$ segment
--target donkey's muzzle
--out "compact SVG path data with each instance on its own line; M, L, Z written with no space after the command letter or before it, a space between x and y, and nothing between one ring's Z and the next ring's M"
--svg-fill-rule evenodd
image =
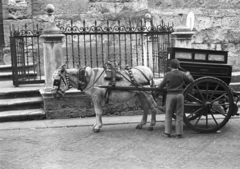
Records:
M58 99L64 96L64 93L61 91L57 89L59 88L54 87L51 92L52 92L52 93L55 99L56 98Z
M53 84L53 86L55 86L59 87L60 85L60 79L54 79Z

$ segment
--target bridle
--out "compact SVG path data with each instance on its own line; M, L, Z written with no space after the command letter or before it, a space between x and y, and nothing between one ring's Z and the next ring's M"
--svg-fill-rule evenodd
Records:
M54 79L53 83L54 84L52 85L57 87L57 93L59 93L63 96L64 95L64 91L60 88L61 82L62 81L65 85L66 86L68 87L67 90L71 89L72 87L69 82L69 79L68 74L65 70L66 76L65 74L66 78L66 82L62 75L58 73L58 76L61 78L57 79Z
M96 83L103 74L104 73L104 69L102 72L95 81L94 81L92 85L87 88L86 88L88 84L86 72L86 66L83 68L79 68L78 73L78 90L81 90L82 92L87 90L96 84ZM61 80L65 85L66 87L67 85L67 90L71 89L72 87L69 82L69 78L68 74L65 69L62 69L61 72L63 71L65 72L66 82L65 80L63 76L64 75L60 75L62 74L58 72L59 79L58 77L58 79L54 79L53 83L54 84L52 85L57 87L57 93L59 93L63 96L65 92L66 91L61 90L60 85L61 87Z
M58 79L54 79L53 83L54 84L52 85L57 87L57 93L61 93L59 94L63 95L65 91L64 91L60 88L61 84L62 81L66 87L67 85L67 90L71 89L72 87L69 82L69 78L68 74L65 69L60 70L65 72L66 82L65 80L63 76L64 75L60 75L62 74L58 72L59 79L58 77ZM81 67L78 71L78 90L84 91L83 90L86 88L87 84L86 71L86 67L82 68Z

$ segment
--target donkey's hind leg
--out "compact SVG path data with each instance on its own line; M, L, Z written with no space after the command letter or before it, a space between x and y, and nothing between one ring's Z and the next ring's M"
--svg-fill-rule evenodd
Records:
M136 129L142 129L143 126L147 123L147 119L149 110L149 104L145 101L147 100L147 96L143 93L137 93L136 95L138 99L139 103L140 101L141 106L144 111L143 110L143 115L141 121L136 127Z
M153 130L154 125L155 127L156 121L156 115L157 111L156 109L157 105L153 98L150 94L142 93L137 95L140 102L144 111L143 116L141 121L137 126L136 128L143 128L141 127L147 123L147 118L149 110L151 110L151 118L150 127L149 125L148 130Z
M93 127L93 131L96 133L100 131L101 127L103 126L102 119L102 111L101 100L97 94L96 94L92 96L92 100L94 105L94 108L96 116L96 121Z

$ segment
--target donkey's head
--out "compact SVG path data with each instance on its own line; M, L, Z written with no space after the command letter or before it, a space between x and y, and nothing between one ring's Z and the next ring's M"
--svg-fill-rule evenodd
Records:
M53 76L53 88L52 92L55 98L59 98L64 96L64 94L67 90L71 88L70 84L69 83L68 74L65 68L65 65L63 65L58 68L58 69L54 71Z
M65 65L61 65L53 74L53 88L52 92L55 98L58 98L63 97L65 92L69 89L73 87L78 89L79 90L84 91L86 88L90 80L92 74L92 70L90 67L86 67L77 69L70 69L66 70Z

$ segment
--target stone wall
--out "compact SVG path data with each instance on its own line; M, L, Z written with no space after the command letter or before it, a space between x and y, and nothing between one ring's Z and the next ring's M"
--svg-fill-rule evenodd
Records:
M55 119L60 118L58 119L71 118L75 118L82 117L80 118L96 116L95 115L95 114L91 100L91 98L82 93L78 92L74 92L68 91L64 96L64 97L58 100L53 98L52 95L47 93L43 94L44 102L44 109L46 114L46 118L49 119ZM143 114L143 111L140 106L138 102L134 99L132 99L132 100L126 103L122 104L109 104L103 107L103 115L108 116L118 116L135 115L139 115ZM159 104L161 104L161 100L158 100Z
M44 7L49 3L53 4L56 8L56 19L63 20L67 20L72 19L80 21L85 20L92 22L95 20L101 21L112 20L127 20L131 19L132 21L142 19L146 11L151 12L155 25L159 24L162 19L167 22L172 23L175 25L179 25L179 13L183 13L185 18L189 11L193 11L195 14L195 23L196 33L192 40L193 47L202 49L223 50L229 51L229 64L234 65L234 71L239 71L240 67L238 66L240 63L239 57L240 51L240 36L239 31L240 20L239 16L240 10L240 0L43 0L3 0L3 8L4 26L6 46L9 44L9 26L13 24L17 25L21 28L26 22L27 24L34 23L41 23L41 20L45 15Z
M164 20L169 20L176 21L173 23L178 24L175 19L177 17L177 13L182 13L186 16L189 11L193 11L195 15L195 23L196 33L192 39L192 44L194 48L202 49L221 50L229 51L229 64L233 65L233 71L239 71L240 57L240 20L239 16L240 12L240 0L150 0L148 6L148 10L151 11L156 19L161 16Z

